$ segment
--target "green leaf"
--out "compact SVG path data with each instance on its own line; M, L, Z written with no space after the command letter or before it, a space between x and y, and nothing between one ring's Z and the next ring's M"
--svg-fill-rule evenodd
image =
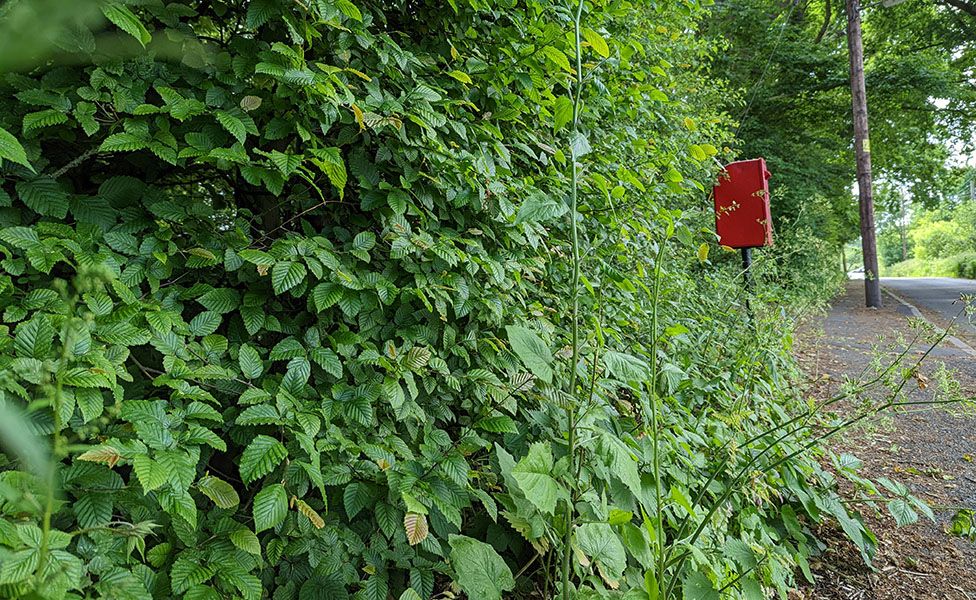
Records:
M279 484L272 484L265 487L254 497L253 514L256 533L273 528L282 523L287 515L288 507L287 495L283 485Z
M362 21L363 17L358 7L357 7L349 0L334 0L336 7L346 16L357 21Z
M257 350L246 344L240 347L239 354L239 364L242 374L248 379L256 379L263 373L263 363Z
M282 443L275 439L265 435L259 435L254 438L241 455L240 474L244 483L250 483L271 472L288 455L288 451Z
M2 563L0 563L0 585L11 584L23 581L32 575L37 568L39 557L38 549L33 549L22 550L5 555Z
M241 145L245 142L247 134L247 128L245 124L240 118L235 115L225 111L216 111L215 116L220 125L237 140Z
M541 511L546 514L553 515L561 489L559 485L552 475L554 465L551 449L545 443L537 442L531 445L527 455L519 461L512 470L512 474L526 498Z
M450 558L456 577L456 582L469 598L481 600L502 600L503 594L514 589L515 580L507 564L490 545L466 536L450 535L449 542L451 547Z
M225 509L229 509L238 505L240 501L239 496L235 489L228 483L219 478L208 475L203 477L197 482L196 487L220 508Z
M903 498L897 498L887 503L887 508L894 518L898 526L905 526L914 523L918 521L918 515L913 509L907 500Z
M553 360L551 352L547 344L533 331L523 326L510 325L505 328L513 350L527 368L538 378L547 383L552 383L553 371L550 366Z
M67 214L69 206L68 196L54 179L47 177L43 177L32 180L18 182L15 187L20 199L30 208L41 215L64 219Z
M261 555L261 545L259 539L255 533L248 529L244 528L232 532L229 536L234 546L248 553L259 556Z
M344 196L344 191L347 181L347 174L345 164L338 148L332 147L327 148L320 148L311 150L314 157L312 161L329 179L338 192L341 200Z
M504 415L489 417L482 418L474 424L475 428L494 433L507 433L518 434L518 429L516 423L511 417Z
M341 378L343 373L342 364L339 358L333 350L329 348L318 347L313 349L309 353L309 357L324 370L329 374L336 378Z
M572 121L574 109L573 102L568 96L561 96L556 99L554 109L554 130L557 132Z
M571 66L568 58L564 52L553 46L547 46L543 48L542 53L551 61L564 70L570 73L575 73L575 70Z
M569 210L564 202L555 199L538 191L529 195L521 204L515 220L516 224L531 222L544 222L553 220L562 216Z
M0 159L5 159L26 167L32 172L36 172L28 160L26 154L25 150L16 137L3 128L0 128Z
M604 58L608 58L610 54L610 50L608 44L602 36L596 32L588 28L584 28L582 32L585 39L597 54Z
M468 74L457 70L452 70L446 74L460 82L470 85L474 82Z
M17 328L13 346L18 356L43 359L48 357L53 345L54 329L47 317L39 314L29 321L21 324Z
M110 135L103 141L99 148L99 152L108 152L131 151L141 150L147 147L149 143L146 139L134 134L123 132Z
M612 587L616 587L626 567L626 551L623 544L617 536L612 527L607 523L586 523L576 528L575 535L575 540L581 551L595 564L602 579Z
M296 286L303 281L307 273L306 267L302 263L287 261L275 263L272 272L272 285L275 292L280 294Z
M699 572L693 571L685 580L683 586L683 596L684 600L720 600L720 594L714 587L712 583L706 576Z
M151 41L152 36L136 15L128 8L120 2L113 2L100 5L102 12L106 18L120 29L133 37L144 47Z
M138 454L133 457L133 468L146 494L164 485L169 479L169 474L164 466L158 462L152 459L147 454Z

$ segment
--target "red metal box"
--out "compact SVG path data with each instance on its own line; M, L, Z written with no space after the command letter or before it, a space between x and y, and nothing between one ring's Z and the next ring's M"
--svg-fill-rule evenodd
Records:
M716 216L716 228L722 245L734 248L746 248L768 246L772 244L772 229L768 182L771 175L767 169L763 158L730 163L720 174L718 183L714 188L714 204Z

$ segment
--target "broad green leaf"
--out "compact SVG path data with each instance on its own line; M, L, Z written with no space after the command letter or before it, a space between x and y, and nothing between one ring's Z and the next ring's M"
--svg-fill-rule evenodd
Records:
M487 600L501 600L506 593L514 589L515 581L510 569L505 562L490 545L466 536L449 535L451 565L455 573L458 586L472 599Z
M224 111L216 111L215 116L220 125L237 140L241 145L245 142L247 134L247 128L243 121L237 116L231 113Z
M612 587L616 587L626 567L626 551L623 544L609 524L605 523L587 523L577 527L574 535L576 543L580 549L595 565L602 579Z
M250 442L241 455L240 472L242 479L245 483L250 483L268 474L281 463L289 453L283 444L274 438L264 435L258 435Z
M197 482L196 487L205 495L213 501L216 506L223 509L229 509L238 505L240 501L237 491L228 483L219 478L208 475L203 477Z
M26 151L16 137L3 128L0 128L0 159L5 159L26 167L32 172L36 172L26 156Z
M272 270L272 285L275 292L281 294L293 288L303 281L307 273L306 267L302 263L287 261L283 261L275 264Z
M314 157L312 161L328 178L339 194L341 200L344 196L344 190L347 180L347 176L346 167L338 148L332 147L327 148L320 148L311 150Z
M549 346L533 331L523 326L510 325L505 328L513 350L527 368L538 378L547 383L552 383L553 373L551 366L553 359Z
M136 15L127 7L122 2L116 1L101 4L101 10L105 17L120 29L134 38L144 47L151 41L152 36Z
M572 121L574 108L572 100L566 96L561 96L556 99L554 109L554 130L557 132Z
M529 222L544 222L553 220L562 216L569 210L564 201L536 192L528 196L522 203L516 216L515 223L518 224Z
M602 36L596 32L588 28L583 28L582 32L586 41L593 49L597 54L604 58L608 58L610 54L610 50L608 44Z
M263 363L257 350L246 344L240 346L239 355L239 364L242 374L249 379L256 379L263 373Z
M288 510L288 499L283 484L272 484L266 486L255 495L252 511L254 519L254 525L256 534L275 527L284 521Z
M683 596L684 600L720 600L720 594L714 587L711 581L704 575L697 571L693 571L684 579L683 590Z
M232 532L229 536L234 546L250 554L261 556L261 546L260 541L256 534L250 530L245 528L241 528Z
M561 487L553 477L553 457L549 446L541 442L537 442L531 445L528 454L519 461L512 470L512 475L527 499L541 511L550 515L554 514L557 501L560 495Z

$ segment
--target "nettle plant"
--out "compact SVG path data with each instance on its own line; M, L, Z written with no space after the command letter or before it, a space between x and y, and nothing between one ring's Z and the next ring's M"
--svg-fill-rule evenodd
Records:
M0 208L0 383L5 451L0 461L0 596L39 598L287 598L578 597L761 597L769 588L784 593L817 544L807 526L827 515L840 520L849 534L867 535L829 489L832 478L804 453L818 446L815 413L793 394L788 320L771 313L744 328L734 266L707 259L714 242L700 205L726 132L724 118L709 109L725 91L706 74L711 47L688 34L705 10L698 2L394 2L333 0L164 3L152 0L76 5L23 1L5 6L2 37L24 45L3 57Z

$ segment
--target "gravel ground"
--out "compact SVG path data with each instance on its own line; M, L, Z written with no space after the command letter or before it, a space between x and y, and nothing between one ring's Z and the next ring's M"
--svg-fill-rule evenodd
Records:
M818 583L795 591L790 597L799 600L825 599L901 600L906 599L976 600L976 543L946 534L947 524L959 508L976 508L976 416L958 407L951 412L943 410L907 411L887 415L830 443L834 451L852 453L865 463L860 475L870 478L886 477L903 483L934 509L937 518L934 523L926 519L909 526L897 527L889 515L862 510L865 521L877 536L879 544L872 568L865 565L853 545L834 528L822 527L818 534L829 547L812 565ZM906 346L897 340L913 338L908 321L911 311L887 295L885 309L864 309L862 282L850 282L844 294L838 297L826 317L801 329L796 352L809 378L809 395L821 399L835 393L846 377L858 377L876 356L890 356ZM976 397L976 358L959 349L945 344L933 351L922 367L918 385L913 387L911 399L930 399L940 392L934 382L934 373L943 366L951 371L965 398ZM910 351L916 358L927 348L919 344ZM845 495L851 495L851 485L840 486Z

